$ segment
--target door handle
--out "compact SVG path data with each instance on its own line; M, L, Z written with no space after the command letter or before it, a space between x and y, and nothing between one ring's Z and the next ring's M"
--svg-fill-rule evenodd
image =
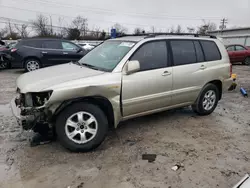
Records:
M64 56L65 55L69 54L67 52L63 52Z
M202 70L206 69L207 67L205 65L201 65L200 68Z
M171 72L165 71L164 71L162 75L162 76L166 76L171 75Z
M42 54L47 54L49 52L42 51Z

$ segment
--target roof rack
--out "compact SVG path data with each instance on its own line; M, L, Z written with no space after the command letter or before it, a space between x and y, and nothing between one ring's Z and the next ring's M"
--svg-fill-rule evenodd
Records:
M146 36L143 38L152 38L157 36L166 35L186 36L202 37L203 37L203 36L212 38L216 39L217 37L213 35L201 34L185 33L144 33L140 34L126 34L118 36L119 37L134 36Z

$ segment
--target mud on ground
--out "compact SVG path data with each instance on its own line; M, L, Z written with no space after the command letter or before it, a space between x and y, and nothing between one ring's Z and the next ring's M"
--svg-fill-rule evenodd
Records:
M58 142L33 148L29 147L28 139L32 136L33 132L23 132L13 117L8 103L15 94L15 79L23 72L16 70L0 71L0 188L42 188L46 187L53 188L110 188L114 187L125 188L192 188L196 187L211 188L217 187L226 188L231 187L239 181L250 169L250 98L243 98L238 87L236 91L226 93L213 114L205 117L197 116L188 108L164 112L123 122L117 130L109 132L107 139L96 151L89 153L71 153L60 146ZM244 66L234 66L234 72L238 74L238 83L250 92L250 67ZM140 159L144 153L157 154L156 162L150 163ZM178 163L184 165L176 171L170 169Z

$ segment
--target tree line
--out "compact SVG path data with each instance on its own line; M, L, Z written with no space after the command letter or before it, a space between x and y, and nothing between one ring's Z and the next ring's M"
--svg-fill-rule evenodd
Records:
M67 27L61 25L63 21L60 17L58 21L59 26L53 25L51 17L45 16L41 14L36 17L36 19L26 23L20 24L16 24L9 21L5 23L5 27L0 30L0 39L10 39L14 40L22 38L26 38L31 37L31 32L33 37L50 37L63 38L71 40L103 40L109 37L111 35L98 27L90 29L88 23L88 19L81 16L77 16ZM154 33L158 32L177 33L181 33L185 32L192 33L205 34L209 31L217 30L216 24L212 22L206 22L204 19L202 24L196 28L192 27L182 28L179 24L176 28L172 27L167 30L158 30L152 26L150 30L146 31L145 32L144 28L136 27L134 30L134 34ZM127 28L118 23L116 23L111 27L116 29L117 35L122 35L128 32Z

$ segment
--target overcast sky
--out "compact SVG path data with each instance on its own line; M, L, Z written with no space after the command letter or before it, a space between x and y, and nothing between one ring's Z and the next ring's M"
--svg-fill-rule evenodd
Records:
M196 27L202 23L202 19L204 19L208 22L215 22L219 27L220 21L224 17L228 19L228 27L237 26L250 26L250 1L248 0L195 0L0 0L0 17L4 17L27 21L35 19L38 14L42 12L46 15L52 17L53 23L55 25L61 25L65 26L69 25L73 18L79 15L88 18L89 28L99 27L102 29L109 30L114 23L119 23L128 28L131 33L135 27L140 27L149 30L153 25L157 31L166 31L173 26L177 26L179 23L183 28L190 27ZM59 17L64 18L61 23L57 22ZM4 26L1 22L0 26Z

